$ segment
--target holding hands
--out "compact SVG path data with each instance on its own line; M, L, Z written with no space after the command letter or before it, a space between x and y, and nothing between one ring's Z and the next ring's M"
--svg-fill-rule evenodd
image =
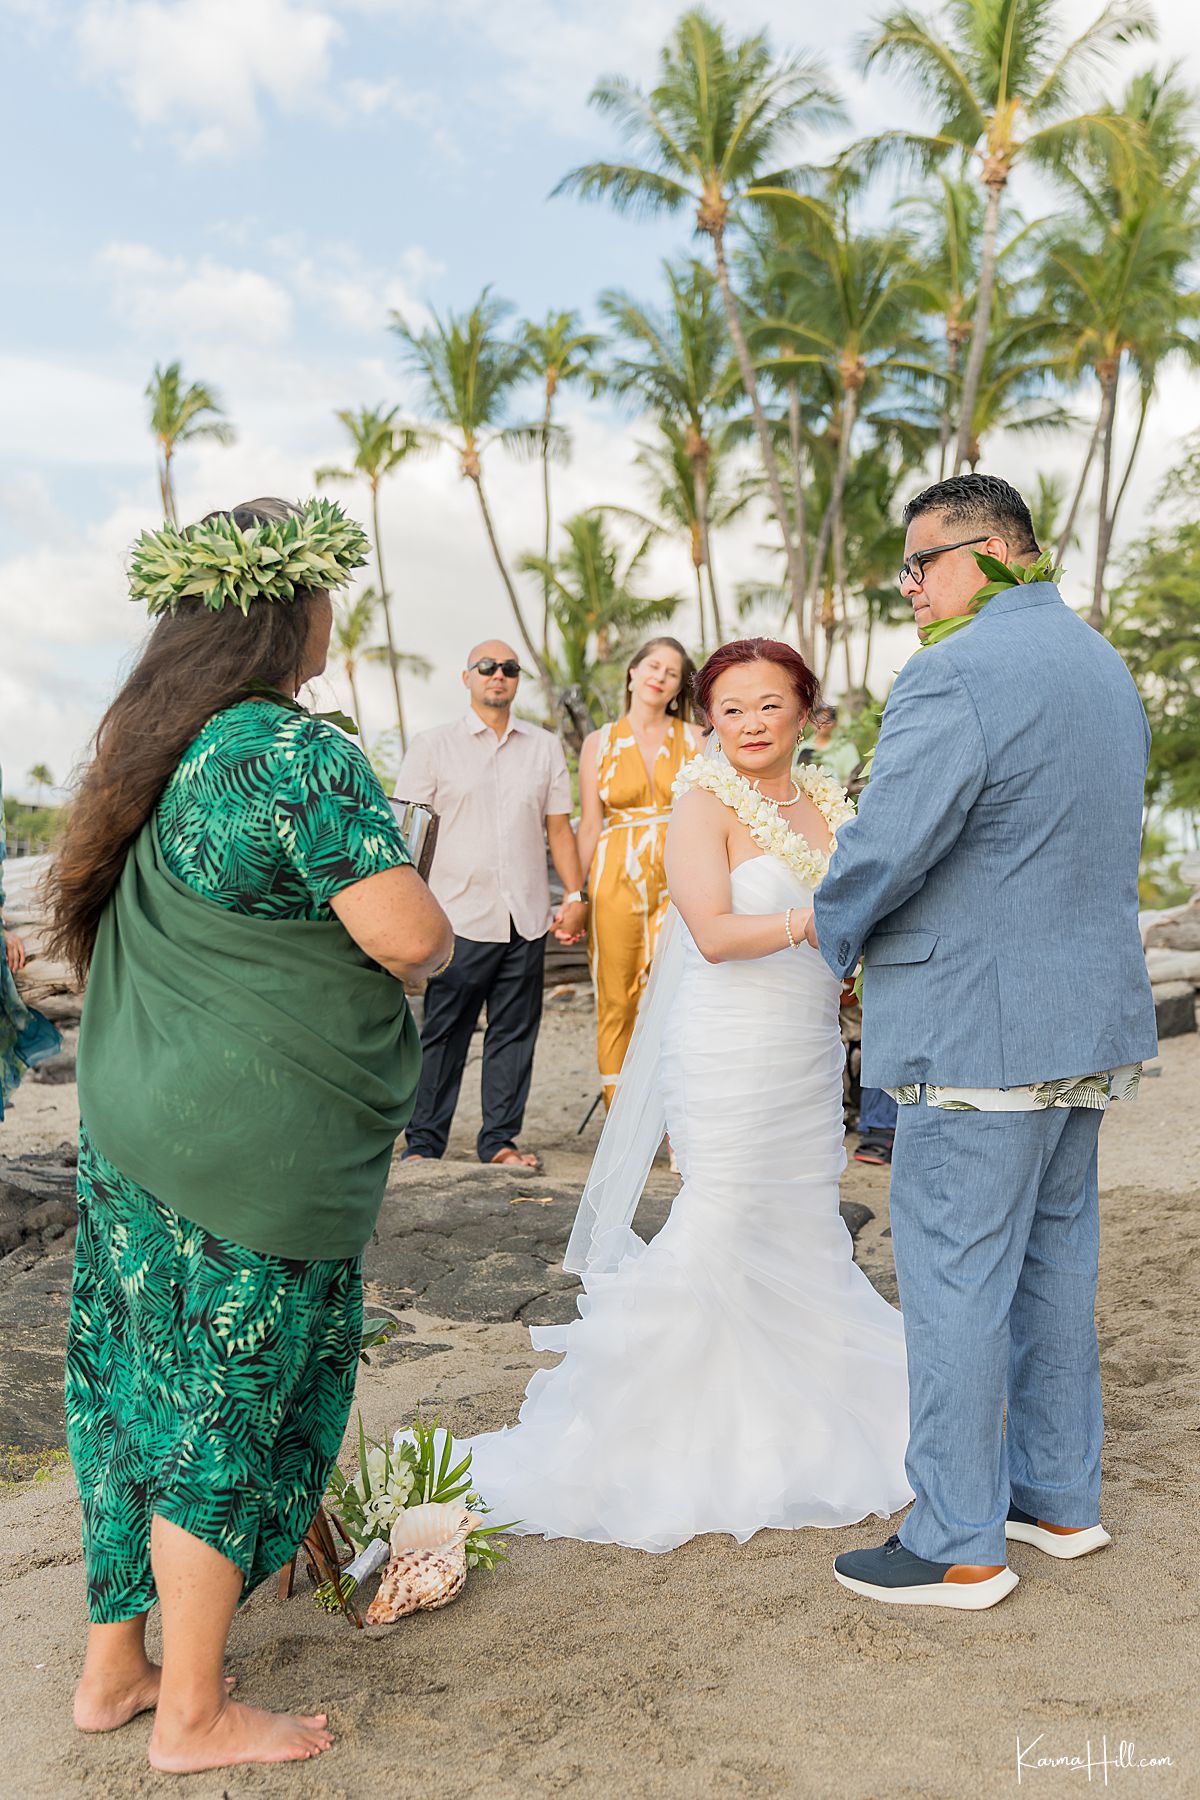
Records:
M577 893L565 896L559 906L552 923L551 930L557 941L570 946L580 941L586 933L587 913L587 900Z

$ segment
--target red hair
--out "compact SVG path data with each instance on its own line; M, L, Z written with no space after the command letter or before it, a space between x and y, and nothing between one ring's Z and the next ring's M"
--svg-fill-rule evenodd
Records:
M785 642L764 638L750 638L733 641L720 646L708 659L695 678L694 689L695 700L706 716L710 716L710 701L713 688L719 677L731 668L761 660L779 667L786 675L805 717L811 713L819 698L819 684L815 674L796 650Z

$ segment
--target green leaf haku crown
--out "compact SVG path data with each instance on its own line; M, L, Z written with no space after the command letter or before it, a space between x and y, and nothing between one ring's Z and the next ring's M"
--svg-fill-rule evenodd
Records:
M130 569L130 598L145 602L150 616L177 611L180 602L194 597L215 612L232 602L245 615L253 601L288 602L299 592L344 587L367 559L367 534L330 499L313 499L298 514L281 521L264 519L243 530L228 513L179 530L170 525L143 533L133 548Z

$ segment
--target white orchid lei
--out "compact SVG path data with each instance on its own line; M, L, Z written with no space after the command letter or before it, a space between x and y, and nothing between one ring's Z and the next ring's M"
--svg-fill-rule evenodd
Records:
M818 887L829 867L830 855L817 849L790 828L777 802L762 795L752 781L734 768L723 756L718 758L699 755L681 767L673 786L676 797L691 788L701 788L714 794L747 826L753 839L764 852L777 858L809 889ZM829 828L836 848L836 833L855 814L855 808L840 783L826 771L815 765L805 765L794 771L794 781L821 814Z

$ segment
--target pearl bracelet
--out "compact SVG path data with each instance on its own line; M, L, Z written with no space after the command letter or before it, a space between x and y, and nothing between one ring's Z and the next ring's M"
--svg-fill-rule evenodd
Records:
M796 941L793 935L791 924L791 917L793 908L789 907L785 914L785 931L789 947L793 949L797 947Z

